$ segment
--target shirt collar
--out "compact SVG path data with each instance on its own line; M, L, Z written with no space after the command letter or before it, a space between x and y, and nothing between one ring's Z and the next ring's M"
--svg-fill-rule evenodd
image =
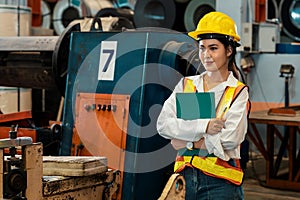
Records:
M235 78L232 71L229 71L229 75L226 81L223 83L225 86L234 87L236 86L238 80ZM208 71L203 71L205 72L201 73L199 78L202 80L203 80L203 76L208 73L206 72Z
M237 83L238 80L234 77L233 72L230 71L229 74L228 78L226 82L226 85L230 87L235 87Z

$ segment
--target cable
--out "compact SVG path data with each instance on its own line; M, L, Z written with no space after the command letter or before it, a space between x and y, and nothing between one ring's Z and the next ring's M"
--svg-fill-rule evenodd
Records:
M274 6L275 14L275 18L279 18L279 10L276 0L272 0L272 2Z
M263 98L266 103L268 108L272 107L268 104L268 103L267 99L264 93L260 79L257 73L256 72L256 70L253 71L255 71L255 75L256 75L258 84L262 94Z

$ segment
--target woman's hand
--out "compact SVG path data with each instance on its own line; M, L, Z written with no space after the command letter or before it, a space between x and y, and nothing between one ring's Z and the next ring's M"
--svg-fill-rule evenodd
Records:
M183 140L176 139L172 139L171 142L171 144L175 150L182 149L180 148L185 148L186 146L186 144L187 142Z
M206 149L205 142L204 143L204 138L201 138L199 141L195 142L194 143L194 148L202 149Z
M222 128L224 128L225 122L226 121L221 119L215 118L213 119L211 119L208 124L206 132L208 134L216 134L221 131Z

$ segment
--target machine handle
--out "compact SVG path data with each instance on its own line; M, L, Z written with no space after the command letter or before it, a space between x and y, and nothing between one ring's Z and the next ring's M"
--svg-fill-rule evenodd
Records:
M1 139L0 142L0 148L7 148L17 146L23 146L27 145L32 144L32 138L30 137L18 137L15 139L9 139L11 138Z

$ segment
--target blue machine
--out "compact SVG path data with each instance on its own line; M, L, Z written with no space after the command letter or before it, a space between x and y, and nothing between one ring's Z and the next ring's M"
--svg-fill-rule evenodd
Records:
M66 89L62 126L63 138L61 144L60 155L71 155L73 130L76 125L75 120L77 116L76 111L76 99L80 93L118 95L125 95L130 96L128 118L126 141L124 168L124 174L122 182L122 200L128 200L137 199L148 200L158 199L167 181L173 170L173 163L176 153L172 148L168 141L157 134L156 121L162 105L173 89L175 85L183 75L190 75L198 73L198 60L197 43L185 34L156 29L155 31L141 30L120 32L73 32L71 36ZM96 110L101 104L93 104L85 107L85 111ZM102 149L95 140L96 148ZM85 134L91 134L90 127Z

